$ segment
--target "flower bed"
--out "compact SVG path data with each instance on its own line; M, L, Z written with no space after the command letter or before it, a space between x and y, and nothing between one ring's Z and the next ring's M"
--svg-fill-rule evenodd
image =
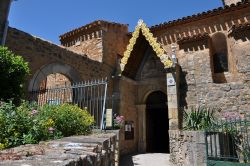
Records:
M59 138L74 135L85 135L91 132L91 125L93 125L94 121L93 117L85 110L81 109L75 105L66 104L58 105L47 105L39 107L35 104L29 104L28 102L24 102L18 107L14 106L11 102L6 103L0 103L0 150L3 149L18 146L24 144L34 144L39 142L39 141Z

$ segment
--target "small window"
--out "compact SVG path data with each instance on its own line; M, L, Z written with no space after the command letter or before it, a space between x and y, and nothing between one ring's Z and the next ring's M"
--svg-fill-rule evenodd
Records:
M226 36L222 33L217 33L212 36L212 50L211 48L212 53L213 71L214 73L218 73L227 72L228 70L228 56L227 43Z
M213 56L214 72L217 73L227 72L228 70L228 63L227 54L223 53L215 53Z
M228 56L227 41L226 37L223 33L219 32L217 33L215 33L211 38L210 52L211 60L210 60L212 76L214 84L215 83L226 83L227 81L224 72L228 72L229 71L228 60Z

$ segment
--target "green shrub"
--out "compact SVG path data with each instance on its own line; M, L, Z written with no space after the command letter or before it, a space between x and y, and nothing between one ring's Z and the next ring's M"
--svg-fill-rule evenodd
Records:
M65 104L57 106L58 105L46 105L42 107L39 107L35 104L30 104L27 102L22 102L19 107L15 107L12 102L0 103L0 149L8 148L17 146L23 144L32 144L37 143L42 140L55 139L60 138L63 136L80 135L84 135L90 133L91 129L90 128L94 121L93 117L85 110L81 109L75 105Z
M209 108L205 106L199 106L196 108L192 107L191 110L187 111L184 111L184 129L187 130L195 130L193 131L199 130L203 130L207 129L207 128L212 126L215 122L215 113L219 111L220 109L213 108Z
M25 77L28 75L29 71L28 63L24 61L22 57L16 55L5 47L0 47L0 67L1 65L0 74L0 99L6 101L9 99L13 99L14 102L17 103L19 102L21 97L22 97L23 91L23 84L25 80Z
M52 106L46 105L42 108L42 112L45 116L47 113L47 116L51 117L51 120L53 120L54 126L56 129L62 132L63 136L78 135L84 134L82 135L84 135L89 133L91 128L89 127L94 124L94 120L93 118L86 110L82 110L82 109L75 105L65 104L64 104L57 106Z
M22 143L22 133L26 133L29 130L30 122L28 114L28 112L24 111L18 111L18 109L11 103L13 102L8 102L10 103L5 103L0 106L0 115L1 119L0 124L1 128L0 135L0 143L4 143L6 147L11 147L19 145Z

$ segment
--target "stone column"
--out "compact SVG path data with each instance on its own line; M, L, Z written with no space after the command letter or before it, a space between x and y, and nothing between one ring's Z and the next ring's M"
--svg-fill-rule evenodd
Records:
M169 129L171 130L175 130L180 128L179 124L178 109L178 83L177 70L175 70L179 67L177 65L175 68L167 69L166 71L167 87L168 105L169 123Z
M144 153L145 151L146 153L146 105L144 104L140 104L142 105L137 105L138 115L138 129L139 133L138 152Z

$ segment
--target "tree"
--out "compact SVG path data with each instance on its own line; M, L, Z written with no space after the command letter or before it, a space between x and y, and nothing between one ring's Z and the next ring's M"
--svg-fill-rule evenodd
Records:
M20 56L16 55L6 47L0 47L0 100L2 100L6 101L10 99L11 99L15 102L13 103L18 103L20 100L23 94L23 84L27 75L29 74L29 70L28 63L24 61L24 59Z

